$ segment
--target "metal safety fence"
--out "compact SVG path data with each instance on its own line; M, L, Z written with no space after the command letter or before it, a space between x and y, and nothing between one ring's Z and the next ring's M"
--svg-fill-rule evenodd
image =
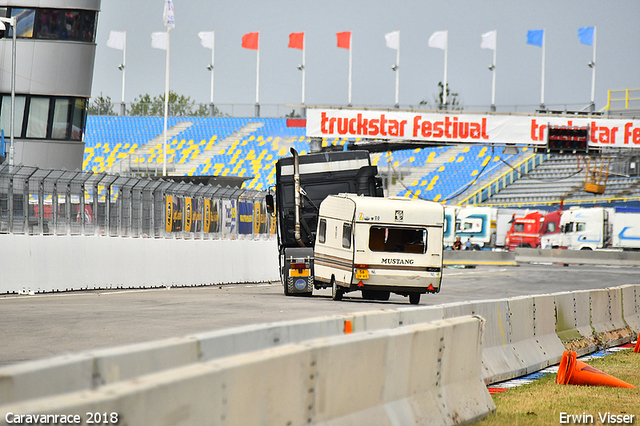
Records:
M9 233L31 235L98 235L122 237L201 239L267 239L273 237L275 227L271 217L266 211L265 193L255 190L171 181L170 177L159 179L130 177L101 173L45 169L29 166L10 166L6 163L0 166L0 233Z

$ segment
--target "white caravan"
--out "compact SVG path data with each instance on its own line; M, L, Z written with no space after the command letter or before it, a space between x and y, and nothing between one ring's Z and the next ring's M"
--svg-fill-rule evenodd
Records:
M624 249L640 249L640 210L632 208L604 208L600 207L586 208L575 207L563 212L560 221L562 236L561 247L578 250L588 249L592 250L605 248Z
M443 241L445 247L452 247L455 241L456 237L456 221L458 213L462 207L459 206L444 206L444 218Z
M444 207L438 203L416 199L368 197L351 194L329 195L320 205L315 251L315 280L331 285L333 300L340 300L345 292L361 290L363 298L382 300L387 300L391 292L409 297L411 304L419 304L421 294L439 292L442 278L443 252L443 231Z

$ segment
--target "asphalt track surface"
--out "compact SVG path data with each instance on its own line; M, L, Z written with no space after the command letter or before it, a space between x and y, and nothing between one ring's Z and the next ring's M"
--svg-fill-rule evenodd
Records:
M362 311L410 307L408 298L392 294L387 302L362 300L359 292L348 293L342 302L332 301L329 289L314 292L314 297L284 297L280 283L262 283L258 284L233 284L214 286L143 290L87 291L26 296L9 295L0 297L0 366L26 361L99 348L188 335L194 333L243 325L334 315ZM445 268L441 293L422 296L420 306L448 303L611 287L627 284L640 284L640 268L609 267L601 266L524 265L504 267L487 266L470 269Z

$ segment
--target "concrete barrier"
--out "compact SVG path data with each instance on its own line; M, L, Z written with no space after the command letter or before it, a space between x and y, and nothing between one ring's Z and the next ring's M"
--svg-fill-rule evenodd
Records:
M620 287L597 290L590 290L591 310L591 326L604 346L616 346L630 341L630 337L632 333L622 317L622 295Z
M13 234L0 234L0 293L45 292L90 289L131 288L146 288L170 286L193 286L226 283L279 281L277 258L277 243L273 240L198 240L77 236L33 236Z
M484 336L481 355L480 377L488 384L526 374L557 362L564 348L584 354L599 348L629 341L632 332L628 325L640 323L639 285L602 290L593 290L423 307L412 307L304 320L246 326L177 338L28 362L0 368L0 405L14 403L34 398L53 398L60 393L91 392L133 379L244 354L272 349L313 339L330 338L345 334L345 321L352 321L354 335L399 329L422 323L471 315L484 317Z
M463 317L392 329L319 339L189 365L102 387L98 389L25 401L0 407L0 425L7 424L6 413L27 414L52 414L117 413L119 424L136 425L161 424L215 424L236 425L289 424L346 425L451 424L470 423L494 411L495 406L479 375L482 319Z
M500 251L494 251L484 250L480 251L454 250L445 250L443 253L443 263L446 265L496 265L513 266L517 265L514 252Z
M625 266L640 266L640 252L601 250L594 251L586 250L538 249L515 248L515 261L518 263L550 263L573 264L608 265Z
M579 291L575 292L566 292L554 294L556 309L556 333L566 348L577 352L579 356L595 351L597 348L598 340L594 334L591 325L591 314L590 295L589 291Z
M623 317L625 321L637 337L640 332L640 285L627 285L621 286L622 294L622 301Z

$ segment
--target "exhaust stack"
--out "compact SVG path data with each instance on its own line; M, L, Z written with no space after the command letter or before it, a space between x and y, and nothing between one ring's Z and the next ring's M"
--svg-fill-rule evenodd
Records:
M289 148L294 160L294 191L295 213L295 219L294 236L296 240L301 247L305 247L305 245L301 238L300 210L301 204L300 194L301 192L300 182L299 165L299 157L297 151L293 147Z

